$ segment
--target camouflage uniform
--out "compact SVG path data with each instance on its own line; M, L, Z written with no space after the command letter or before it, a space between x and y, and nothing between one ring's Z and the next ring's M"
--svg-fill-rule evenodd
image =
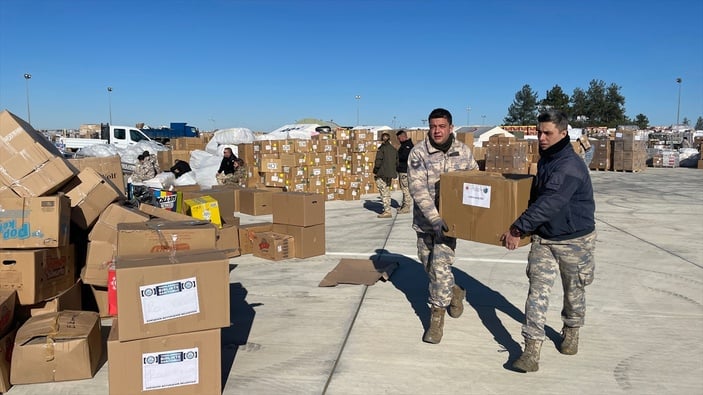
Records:
M382 177L375 177L375 182L380 194L384 212L390 212L391 204L390 183L393 180Z
M427 136L423 141L413 147L408 160L408 167L409 189L414 201L413 216L413 228L417 233L418 256L426 271L430 280L429 291L429 303L435 307L448 307L451 301L454 279L451 269L455 257L456 239L451 237L442 237L438 239L434 231L433 224L442 221L438 211L439 199L439 181L442 173L460 170L477 170L478 166L467 146L453 138L451 146L446 154L433 147Z
M529 291L525 307L526 320L521 332L526 339L544 340L546 334L544 329L549 302L549 295L558 273L560 274L563 288L563 308L561 314L564 325L577 328L583 326L586 312L585 287L593 282L595 265L594 255L596 236L595 231L587 235L569 240L557 241L545 239L533 234L526 272L529 279Z
M246 166L239 166L235 168L234 173L227 174L223 173L217 173L216 178L219 184L223 184L244 185L246 184L247 175Z
M407 207L409 208L412 204L412 198L410 194L409 185L409 178L407 173L398 173L399 177L399 185L401 190L403 194L403 198L402 207Z
M153 164L149 160L145 158L144 160L140 161L137 165L131 178L133 182L141 182L155 177L156 173Z

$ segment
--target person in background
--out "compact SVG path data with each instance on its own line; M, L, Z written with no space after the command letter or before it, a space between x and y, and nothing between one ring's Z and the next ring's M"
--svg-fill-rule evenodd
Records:
M382 133L382 143L378 148L374 164L373 173L375 176L375 181L381 195L383 207L383 212L376 217L380 218L392 218L390 188L392 179L397 177L398 156L398 152L390 143L390 135L387 133Z
M539 115L537 126L540 156L537 175L534 180L529 206L501 237L507 249L514 250L524 235L532 235L526 273L529 280L529 289L525 306L525 322L522 327L525 346L523 353L512 365L515 369L526 372L538 371L541 347L545 337L545 324L551 290L557 276L561 276L563 291L563 306L561 317L563 322L562 339L559 350L562 354L573 355L578 351L579 328L584 325L586 308L585 287L593 282L595 266L594 255L596 238L595 223L595 203L589 170L573 149L567 129L567 115L559 111L549 111Z
M150 154L149 150L145 150L142 155L144 156L144 158L148 160L152 165L156 174L162 173L161 172L160 165L159 165L157 157L155 154Z
M153 165L149 159L142 154L137 157L138 162L135 168L134 172L131 177L132 182L136 182L138 183L156 177L156 172Z
M409 190L414 202L413 217L413 228L417 233L418 256L429 277L429 303L431 312L430 325L423 337L423 341L435 344L440 343L443 333L444 315L448 308L450 317L457 318L463 313L463 302L466 296L466 291L455 284L454 277L451 268L455 259L456 238L445 236L444 232L448 230L446 225L439 213L440 177L442 173L464 170L477 170L478 166L469 148L453 136L452 114L444 108L436 108L429 115L429 131L424 140L413 147L409 155L408 166Z
M593 155L593 148L588 138L586 130L582 130L582 134L579 138L579 143L583 151L583 159L587 167L590 166L590 162L592 161Z
M414 146L412 141L409 139L405 130L399 130L396 135L400 144L398 151L398 163L397 170L400 188L403 194L402 204L397 213L401 214L410 213L413 204L409 189L408 174L408 159L410 152Z
M691 145L688 139L688 137L683 137L681 145L681 148L691 148Z
M216 178L219 184L228 184L233 183L235 168L235 162L237 161L237 157L233 153L231 148L227 147L228 148L224 148L222 161L216 175Z
M175 178L179 178L180 177L184 174L191 171L192 170L188 162L182 160L176 159L174 164L169 170L173 173L174 173Z

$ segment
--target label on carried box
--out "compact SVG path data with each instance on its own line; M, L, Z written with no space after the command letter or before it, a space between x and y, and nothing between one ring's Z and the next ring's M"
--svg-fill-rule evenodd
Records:
M189 278L157 284L152 284L139 287L143 316L143 320L144 324L168 320L171 319L200 313L196 281L195 277Z
M467 205L475 206L479 207L490 208L491 196L491 186L485 185L476 184L468 183L464 183L463 187L462 204Z
M171 350L163 352L142 354L142 390L147 391L189 385L194 385L199 383L199 348L194 348Z

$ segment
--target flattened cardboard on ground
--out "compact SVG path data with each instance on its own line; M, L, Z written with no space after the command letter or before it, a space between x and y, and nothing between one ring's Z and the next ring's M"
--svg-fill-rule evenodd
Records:
M216 249L216 242L217 228L209 222L191 218L187 221L176 221L152 220L142 223L124 223L118 224L117 256L123 256L170 252L174 250L179 251Z
M104 177L107 181L111 183L124 195L126 194L125 185L124 174L122 170L121 159L120 155L115 155L107 157L95 157L73 158L68 159L69 162L80 171L88 167L92 168Z
M9 289L16 289L19 303L23 305L31 305L54 297L67 290L73 286L76 279L74 245L62 247L26 250L0 250L0 288Z
M11 384L23 384L64 381L92 378L96 372L103 351L100 320L97 313L85 311L63 311L55 313L50 313L32 317L19 328L15 341L12 355Z
M89 234L89 240L94 241L103 241L113 244L117 244L117 224L122 223L145 222L150 219L148 215L139 211L124 206L119 203L112 203L100 213L99 217Z
M82 310L82 283L79 279L72 287L53 298L31 305L21 305L18 309L17 316L19 321L23 322L30 318L30 317L48 313L52 313L67 310Z
M0 393L6 393L12 386L10 380L10 365L13 347L17 331L15 327L7 334L0 337Z
M63 194L49 197L27 197L0 198L0 248L4 249L15 248L41 248L65 246L69 244L70 219L71 211L69 198Z
M15 313L18 301L17 295L15 289L0 289L0 336L1 336L8 332L13 326L15 322Z
M83 229L87 229L94 224L100 215L111 203L124 196L113 184L109 182L92 168L89 167L84 169L75 177L64 186L63 190L71 200L71 221Z
M301 192L282 192L272 194L273 216L273 223L306 227L325 223L325 199L324 195L320 194Z
M125 341L166 335L225 327L230 326L229 313L229 261L222 252L213 250L180 252L172 256L162 256L117 257L116 262L117 304L119 308L120 341Z
M109 391L111 395L137 394L202 395L209 394L218 395L222 393L221 372L221 330L217 329L177 334L172 334L153 338L128 341L120 341L119 324L120 318L113 321L107 344L109 358L108 373Z
M488 244L502 246L501 236L510 226L527 208L529 201L533 176L493 173L477 171L457 171L442 174L440 178L440 215L448 226L449 230L446 234L453 237ZM531 237L523 237L518 245L522 246L528 244Z
M398 266L398 262L378 262L366 259L345 259L340 260L337 266L325 276L325 277L319 284L320 287L328 287L335 286L339 284L361 284L370 286L375 284L378 280L387 281Z

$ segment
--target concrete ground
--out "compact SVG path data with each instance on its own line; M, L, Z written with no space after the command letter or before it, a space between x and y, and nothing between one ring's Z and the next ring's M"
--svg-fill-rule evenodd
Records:
M562 356L557 350L562 292L558 280L552 295L548 321L548 338L543 347L539 372L526 374L513 371L508 367L520 355L522 344L520 332L527 286L525 267L529 246L511 252L503 248L459 240L454 271L457 283L468 290L464 315L457 319L446 318L443 342L434 346L420 341L429 318L426 275L416 260L415 235L411 228L411 215L396 215L391 219L377 219L378 197L369 195L360 201L335 201L326 203L327 255L303 260L267 261L249 255L232 259L231 280L232 327L223 330L224 394L542 394L703 394L703 378L703 170L649 168L640 173L591 172L596 196L596 223L598 234L595 282L587 288L588 305L586 326L582 329L578 355ZM343 285L327 289L317 284L341 259L378 257L401 264L388 281L369 286ZM14 386L7 394L108 394L108 361L93 379L71 382ZM242 215L242 223L272 219ZM393 193L396 202L401 198L399 192Z

